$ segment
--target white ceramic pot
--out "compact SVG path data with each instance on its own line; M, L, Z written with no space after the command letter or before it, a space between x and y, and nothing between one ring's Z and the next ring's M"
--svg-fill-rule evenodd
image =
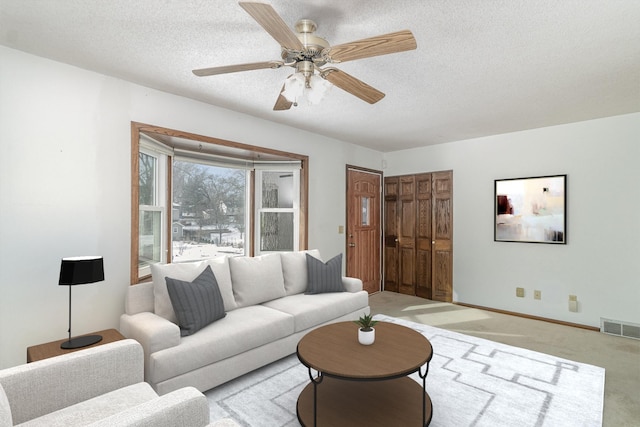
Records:
M358 328L358 339L360 344L365 345L370 345L374 343L375 339L375 329L373 328L369 331L364 331L360 328L359 330Z

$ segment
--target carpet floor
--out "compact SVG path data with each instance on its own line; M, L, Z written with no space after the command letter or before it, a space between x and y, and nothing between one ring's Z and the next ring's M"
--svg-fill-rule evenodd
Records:
M377 320L400 324L417 330L431 341L434 352L427 379L427 390L433 403L433 418L430 426L442 427L475 426L602 426L605 369L528 350L384 315L376 315ZM299 426L296 414L296 402L299 394L309 381L307 369L292 355L234 380L205 393L209 401L212 421L224 418L231 418L241 425L253 427L282 427ZM418 374L411 377L420 382Z

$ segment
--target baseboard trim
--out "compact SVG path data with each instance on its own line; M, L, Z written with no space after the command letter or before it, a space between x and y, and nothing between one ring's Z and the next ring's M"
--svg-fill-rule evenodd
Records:
M597 327L574 323L548 318L531 315L488 307L481 306L459 302L453 302L453 304L471 308L479 309L498 313L536 320L557 324L593 331L600 332L600 329Z

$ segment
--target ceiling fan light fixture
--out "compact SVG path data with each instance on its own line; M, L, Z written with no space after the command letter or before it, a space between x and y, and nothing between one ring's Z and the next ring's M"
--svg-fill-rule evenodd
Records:
M306 98L308 104L313 105L319 104L327 92L333 85L328 81L314 73L307 77L304 72L297 72L286 78L284 85L284 90L282 94L289 102L298 103L302 98Z
M284 90L282 94L288 101L293 103L297 102L297 99L301 98L303 95L305 87L305 78L303 74L298 71L290 76L285 80L284 86Z
M319 104L325 95L332 86L330 82L319 76L315 74L310 77L309 81L310 87L306 91L306 97L310 104L315 105Z

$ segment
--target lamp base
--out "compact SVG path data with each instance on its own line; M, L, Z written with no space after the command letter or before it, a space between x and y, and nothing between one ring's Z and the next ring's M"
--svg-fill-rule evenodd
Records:
M73 349L85 347L99 342L102 340L102 336L98 335L85 335L87 336L74 337L69 340L62 343L61 346L62 349Z

